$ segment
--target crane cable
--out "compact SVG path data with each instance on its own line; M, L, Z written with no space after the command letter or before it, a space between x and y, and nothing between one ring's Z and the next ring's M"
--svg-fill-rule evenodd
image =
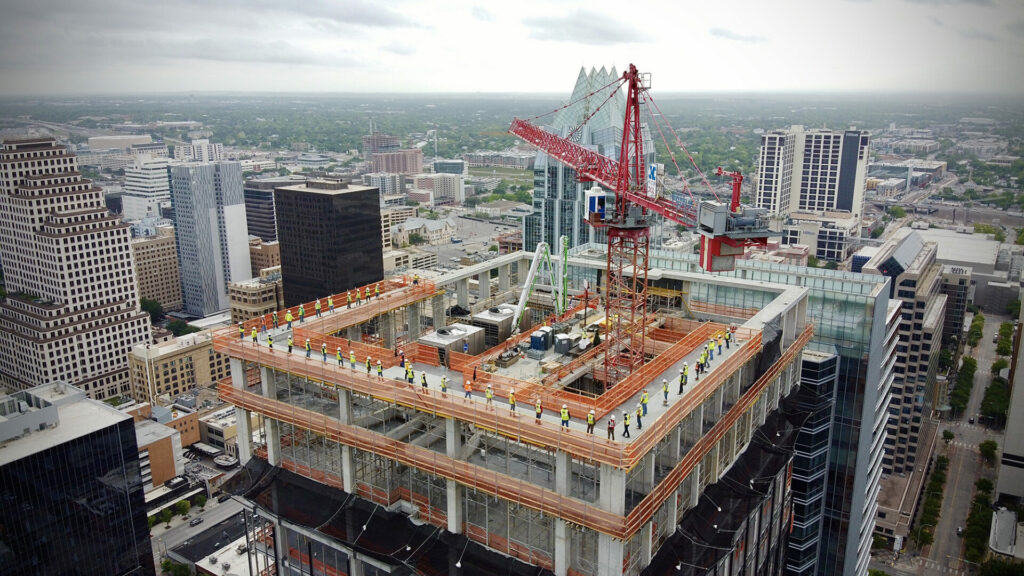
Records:
M692 156L682 142L678 135L671 126L671 124L666 121L666 125L675 138L678 146L682 149L701 178L702 181L716 198L716 200L721 201L717 194L710 184L707 178L697 165ZM657 104L646 90L644 92L659 115L664 116Z

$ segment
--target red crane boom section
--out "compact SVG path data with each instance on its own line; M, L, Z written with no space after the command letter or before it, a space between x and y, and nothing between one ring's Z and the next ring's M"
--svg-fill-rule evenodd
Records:
M594 181L613 191L619 199L624 198L629 202L661 215L679 224L693 228L696 223L696 206L692 209L677 205L660 198L652 198L631 190L619 188L620 172L620 162L597 153L573 142L550 133L526 121L516 118L510 125L509 132L536 146L550 156L575 170L579 179L585 181Z

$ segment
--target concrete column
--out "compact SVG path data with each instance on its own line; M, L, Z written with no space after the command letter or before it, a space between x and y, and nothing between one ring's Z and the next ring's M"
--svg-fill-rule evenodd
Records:
M237 453L240 464L244 466L252 458L252 444L251 415L250 411L244 409L236 406L235 410L237 423L236 438Z
M669 521L662 524L661 529L662 535L668 536L675 530L678 516L678 509L679 491L677 487L666 501L665 504L669 520ZM687 480L683 479L685 483Z
M364 576L364 566L363 561L357 558L354 551L349 558L349 567L348 576Z
M351 423L352 417L351 394L349 390L341 388L337 388L339 407L339 422L346 425Z
M274 528L274 549L276 568L279 573L285 573L283 566L288 559L288 547L287 536L284 527L277 519L272 520Z
M420 335L421 329L421 307L419 302L412 302L407 307L408 333L408 341L414 341Z
M555 453L555 490L559 495L568 496L570 493L570 484L572 468L572 462L571 455L567 452L563 450L557 450Z
M695 507L699 501L700 493L700 478L703 472L703 460L694 466L689 476L685 481L690 482L690 500L687 504L687 509Z
M458 534L462 533L463 519L463 506L465 498L464 495L465 488L453 480L446 480L447 494L447 513L448 531L454 534Z
M232 380L232 385L234 388L244 390L248 388L248 378L242 360L235 358L230 358L229 363Z
M655 483L655 476L657 461L657 452L653 450L644 457L644 475L642 485L644 491L649 492L653 489Z
M567 522L557 518L554 525L555 531L554 554L554 572L555 576L567 576L568 568L570 560L570 529Z
M624 556L624 545L622 541L605 534L598 534L598 567L597 576L621 576Z
M499 291L504 292L510 289L511 281L510 282L511 270L511 265L504 265L498 268L499 276Z
M456 291L457 303L460 307L467 308L469 307L468 279L463 279L456 282Z
M352 447L345 445L341 445L341 459L342 477L343 489L347 492L354 494L356 491L354 473L354 465L353 460Z
M395 343L394 313L390 311L379 317L379 329L384 347L393 348Z
M645 523L636 537L641 538L639 550L639 565L645 567L650 564L652 557L652 546L653 518Z
M625 511L625 496L626 474L624 470L616 468L606 464L600 464L600 485L598 503L601 508L615 514L624 515Z
M491 297L490 284L490 271L480 272L477 276L478 284L478 296L480 300L485 300Z
M350 340L357 341L361 341L361 331L358 325L354 325L346 328L346 337Z
M524 282L528 274L529 268L531 264L531 260L524 258L516 261L517 269L517 281L520 283Z
M280 421L267 417L264 418L264 427L266 434L267 457L268 463L274 466L281 466L280 423Z
M447 325L447 320L445 314L445 310L444 295L439 295L431 298L432 314L433 322L436 329Z
M276 371L265 366L261 366L260 369L262 385L262 392L265 397L276 399L277 397L277 392Z
M462 448L462 440L459 423L454 419L449 419L445 421L446 437L446 453L448 457L458 459Z

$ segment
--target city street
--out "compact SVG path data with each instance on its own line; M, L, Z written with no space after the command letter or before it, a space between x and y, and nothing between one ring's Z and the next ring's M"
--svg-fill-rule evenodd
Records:
M979 477L994 479L995 469L983 463L977 445L991 437L1001 442L999 435L976 422L970 425L967 419L978 414L985 389L991 381L990 366L997 357L992 339L998 331L999 323L1010 320L1007 316L987 313L983 336L976 348L966 350L963 356L974 356L978 364L972 391L965 414L958 420L941 423L937 445L937 454L944 454L950 459L940 518L934 532L934 542L928 551L927 559L931 561L930 566L951 569L960 568L963 539L955 533L958 527L964 527L974 492L974 484ZM940 439L943 429L952 430L957 437L948 446ZM923 573L932 573L926 569Z
M216 498L211 498L206 505L205 511L200 513L198 509L193 509L188 519L184 519L180 516L175 516L172 520L170 529L166 529L164 523L157 523L151 530L153 551L156 564L158 568L163 555L168 550L177 547L188 539L231 516L239 513L242 509L242 505L234 499L230 499L222 503L217 502ZM196 517L201 517L205 520L197 526L190 526L189 522Z

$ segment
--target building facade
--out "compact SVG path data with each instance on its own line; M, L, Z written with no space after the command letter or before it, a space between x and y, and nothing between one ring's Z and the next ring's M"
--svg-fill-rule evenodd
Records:
M212 143L207 139L192 140L190 144L180 145L173 146L173 156L175 160L187 162L213 162L225 159L222 143Z
M974 301L973 283L971 279L972 271L971 267L943 264L941 275L941 292L947 296L946 307L946 317L944 323L942 341L943 347L951 346L962 338L968 305Z
M1019 322L1015 331L1013 360L1012 364L1010 400L1007 414L1005 434L1000 458L996 483L996 492L999 498L1019 503L1024 501L1024 356L1021 345L1022 335L1020 326L1024 326L1024 313L1018 318Z
M250 237L249 246L250 264L251 268L252 278L259 278L262 270L269 268L279 267L281 263L280 249L280 245L278 241L266 242L258 238L254 238Z
M242 322L281 310L285 307L283 285L281 277L280 265L262 269L259 277L240 282L233 282L228 285L228 291L232 322Z
M467 175L467 165L465 161L460 159L448 160L450 159L435 159L433 162L433 171L436 173L442 174Z
M374 153L372 162L373 172L396 173L407 175L417 174L422 172L423 168L423 154L421 149L415 148L413 149L404 149L392 151Z
M276 192L278 223L285 302L289 307L381 280L383 276L382 245L379 229L381 218L377 189L348 183L339 180L311 179L302 184L278 188Z
M143 344L135 346L128 359L131 372L132 396L136 402L147 402L153 405L165 405L196 388L203 388L211 385L228 375L229 366L226 358L213 350L210 332L206 331L181 336L158 344Z
M137 237L132 239L131 246L134 258L139 298L158 301L165 311L179 311L183 306L174 228L170 226L156 226L154 236Z
M272 242L277 240L277 229L274 199L274 187L298 182L295 178L287 177L270 178L250 179L245 181L243 189L248 233L253 236L258 236L265 242Z
M167 158L154 158L143 155L135 155L133 164L125 168L124 192L122 197L123 211L123 217L127 220L139 220L148 216L160 216L160 203L170 201L170 188Z
M10 576L60 574L155 575L155 569L146 516L138 450L133 419L106 404L88 399L83 391L59 381L0 398L0 499L7 504L0 506L0 523L3 527L3 573Z
M911 472L928 460L929 454L918 454L918 445L922 427L936 406L935 383L947 298L941 291L942 280L941 265L936 262L937 245L926 242L914 230L904 227L895 233L863 268L864 273L891 277L890 298L901 304L897 351L887 426L883 474L902 474Z
M150 340L150 317L140 310L128 225L106 211L101 190L79 174L76 157L50 138L5 140L0 149L0 255L8 297L0 304L0 384L10 390L24 389L59 380L78 386L98 400L130 391L127 356L133 346Z
M386 205L385 199L397 196L404 196L405 190L405 175L394 173L386 173L376 172L363 175L362 180L363 184L367 186L379 189L382 202L382 206Z
M362 148L364 159L369 162L373 162L375 154L382 153L393 152L399 150L400 146L400 141L397 137L378 132L372 132L362 137Z
M248 247L248 237L240 165L236 162L182 164L171 167L171 177L179 267L181 275L184 311L192 316L203 317L228 309L227 282L245 280L252 277Z
M419 190L428 190L432 192L432 200L434 205L461 205L465 198L464 193L464 178L459 174L448 174L417 174L412 177L413 188Z

